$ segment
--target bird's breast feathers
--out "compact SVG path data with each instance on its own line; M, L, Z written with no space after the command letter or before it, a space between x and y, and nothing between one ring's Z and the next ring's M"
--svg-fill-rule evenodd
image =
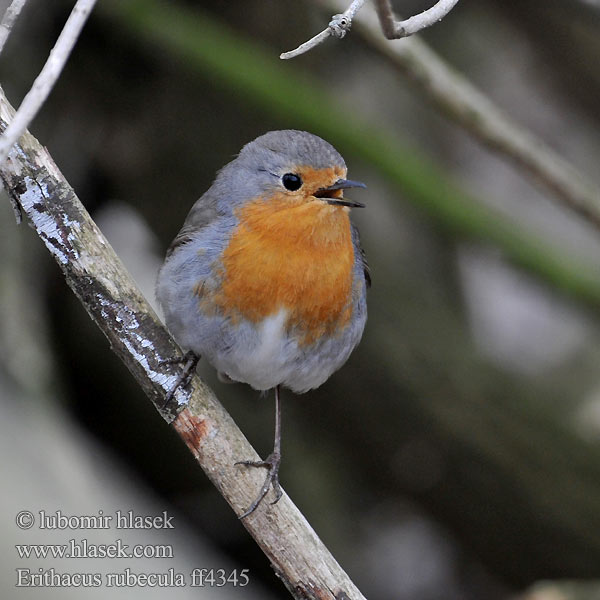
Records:
M209 296L199 293L200 308L218 311L234 320L242 318L258 324L266 318L286 311L286 330L297 332L302 344L309 344L325 334L332 334L348 325L352 312L352 296L354 253L348 209L329 205L317 199L290 206L289 198L256 199L237 210L238 223L218 264L220 286Z

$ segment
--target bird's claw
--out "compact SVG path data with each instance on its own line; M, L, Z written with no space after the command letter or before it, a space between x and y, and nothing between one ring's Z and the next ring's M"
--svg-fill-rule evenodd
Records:
M173 398L177 389L186 387L191 380L195 372L200 356L196 354L192 351L188 351L183 357L174 357L165 359L161 361L161 364L184 364L182 371L179 375L177 380L166 396L165 401L162 408L165 409Z
M238 519L244 519L255 511L268 492L271 484L275 493L275 499L270 503L273 505L279 501L283 494L279 481L279 469L281 458L280 453L271 453L265 460L255 461L239 461L234 464L252 467L262 467L268 470L265 480L256 498L249 507Z

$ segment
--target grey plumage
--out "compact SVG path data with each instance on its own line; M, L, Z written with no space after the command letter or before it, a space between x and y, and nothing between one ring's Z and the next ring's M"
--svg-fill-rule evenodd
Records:
M236 209L252 198L265 197L282 189L282 176L303 164L319 170L334 166L345 172L346 168L343 158L331 145L318 137L302 131L286 130L267 133L244 146L237 157L219 171L212 186L193 206L182 228L169 248L166 261L159 274L157 285L157 297L164 310L167 325L181 346L202 355L216 368L232 379L245 382L257 389L266 389L282 384L297 392L303 392L320 385L344 363L361 338L366 320L366 288L370 280L368 265L360 245L358 231L353 225L351 233L354 253L352 292L352 318L346 327L334 335L324 336L308 345L302 345L294 334L285 331L285 310L270 316L259 324L244 320L235 323L218 311L204 312L199 309L198 287L208 296L220 288L219 262L238 224Z

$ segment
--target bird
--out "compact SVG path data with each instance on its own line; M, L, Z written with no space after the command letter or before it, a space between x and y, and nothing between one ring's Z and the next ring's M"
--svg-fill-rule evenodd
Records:
M275 493L274 505L283 494L278 480L281 460L281 387L300 394L320 386L345 363L362 337L367 317L366 292L372 281L357 227L350 221L350 210L366 205L344 198L345 189L367 187L364 183L346 178L347 168L342 156L326 140L302 130L269 131L246 144L235 158L219 170L210 188L194 203L182 227L168 249L157 279L156 296L164 314L166 326L185 352L183 373L167 399L167 404L178 385L187 386L201 356L217 370L220 380L245 383L262 392L275 391L275 436L272 454L260 461L240 460L234 464L267 469L266 478L257 496L240 518L245 518L255 511L272 486Z

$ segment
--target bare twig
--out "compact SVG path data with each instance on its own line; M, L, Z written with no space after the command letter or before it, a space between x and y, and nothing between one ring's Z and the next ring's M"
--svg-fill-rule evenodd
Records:
M30 124L45 101L59 76L89 15L97 0L78 0L72 11L45 64L30 90L25 97L14 118L0 140L0 165L5 161L11 148L17 141Z
M444 18L452 9L457 4L458 0L440 0L431 8L419 14L405 20L399 21L395 20L390 0L374 0L383 33L387 39L396 39L406 37L414 34L434 24Z
M409 36L439 21L450 12L459 0L440 0L431 8L404 21L396 21L389 0L375 0L383 32L388 39L394 39ZM354 18L366 0L354 0L348 9L342 13L334 15L327 28L294 50L280 54L280 59L289 59L300 55L312 49L332 36L342 38L350 29Z
M350 6L342 13L334 15L327 28L306 42L302 44L297 48L291 51L280 54L280 59L290 59L302 54L322 43L331 36L339 38L343 38L350 29L354 17L366 0L353 0Z
M485 95L460 74L455 71L425 44L415 37L400 44L389 43L381 37L377 17L373 10L363 10L355 21L356 29L374 47L414 80L429 99L476 138L496 152L513 161L519 168L552 193L563 205L579 214L600 230L600 188L586 176L519 124L515 123L506 115ZM341 4L341 0L316 0L316 4L323 5L330 10L334 10Z
M0 53L2 51L14 24L27 0L13 0L11 4L8 7L0 24Z
M131 277L45 150L27 131L12 149L0 172L5 188L22 210L61 268L68 284L82 303L91 317L108 339L112 349L129 369L164 418L172 425L188 446L205 472L238 516L243 513L262 483L263 473L233 465L238 460L259 457L209 388L196 375L186 390L178 389L168 411L161 409L178 376L178 367L166 359L180 355L180 351L139 291ZM285 493L276 505L264 503L242 522L267 556L276 572L295 598L305 598L364 600L363 596L341 568ZM8 127L14 113L0 88L0 131Z

